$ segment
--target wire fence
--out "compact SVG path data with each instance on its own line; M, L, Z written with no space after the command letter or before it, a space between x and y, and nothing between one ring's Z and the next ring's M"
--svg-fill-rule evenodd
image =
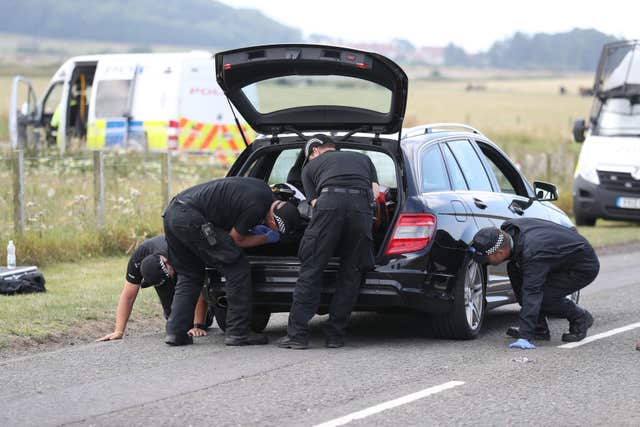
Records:
M36 260L46 251L67 253L62 259L73 259L73 253L82 253L84 247L90 253L102 254L126 250L150 235L162 232L161 214L169 198L180 191L201 182L223 176L229 167L215 156L196 154L168 155L164 153L85 152L63 156L53 155L36 157L24 155L19 160L18 151L0 157L0 242L11 239L20 241L24 253L32 253ZM18 168L22 169L22 184L18 173Z

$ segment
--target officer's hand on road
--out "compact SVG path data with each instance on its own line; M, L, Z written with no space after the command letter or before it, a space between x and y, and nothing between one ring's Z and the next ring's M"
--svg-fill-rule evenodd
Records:
M536 349L536 346L528 341L528 340L524 339L520 338L522 339L519 339L515 342L509 345L509 348L517 348L525 350L528 349Z
M266 234L270 231L272 231L273 230L269 227L265 225L256 225L251 231L251 233L257 235Z
M123 332L121 331L116 331L114 332L109 334L96 340L96 342L100 342L105 341L122 339L123 337Z
M206 331L202 329L198 328L191 328L187 333L192 336L195 337L207 336L208 335Z
M269 229L269 231L265 234L267 239L267 243L276 243L280 241L280 233L277 232L273 230Z

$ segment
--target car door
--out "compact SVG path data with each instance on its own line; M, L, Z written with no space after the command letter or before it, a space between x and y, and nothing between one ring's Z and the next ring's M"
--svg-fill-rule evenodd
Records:
M479 151L474 146L474 142L465 138L449 140L442 145L448 162L458 167L463 176L468 189L457 191L458 195L470 209L478 228L491 227L498 227L513 215L501 194L495 191L497 187L494 176L488 172L488 167L479 155ZM487 293L487 303L499 302L509 298L510 287L505 264L495 267L489 266L488 270Z

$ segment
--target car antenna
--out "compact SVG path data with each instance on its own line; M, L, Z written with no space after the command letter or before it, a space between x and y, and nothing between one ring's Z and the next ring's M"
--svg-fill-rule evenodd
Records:
M246 137L235 112L233 107L228 97L226 97L228 102L231 109L231 111L234 117L235 122L239 130L246 148L249 145Z

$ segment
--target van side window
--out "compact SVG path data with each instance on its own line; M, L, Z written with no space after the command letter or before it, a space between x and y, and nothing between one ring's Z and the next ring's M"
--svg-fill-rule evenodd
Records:
M426 193L427 192L446 191L450 190L450 187L447 174L439 148L436 146L428 149L421 154L421 191Z
M56 82L48 91L45 97L43 104L43 114L47 116L52 116L60 104L62 96L63 82Z
M462 170L470 189L471 190L492 192L493 188L482 163L476 152L468 140L456 140L447 142L459 164Z
M98 82L96 92L95 116L98 118L109 118L124 117L127 112L129 95L131 80L105 80Z

